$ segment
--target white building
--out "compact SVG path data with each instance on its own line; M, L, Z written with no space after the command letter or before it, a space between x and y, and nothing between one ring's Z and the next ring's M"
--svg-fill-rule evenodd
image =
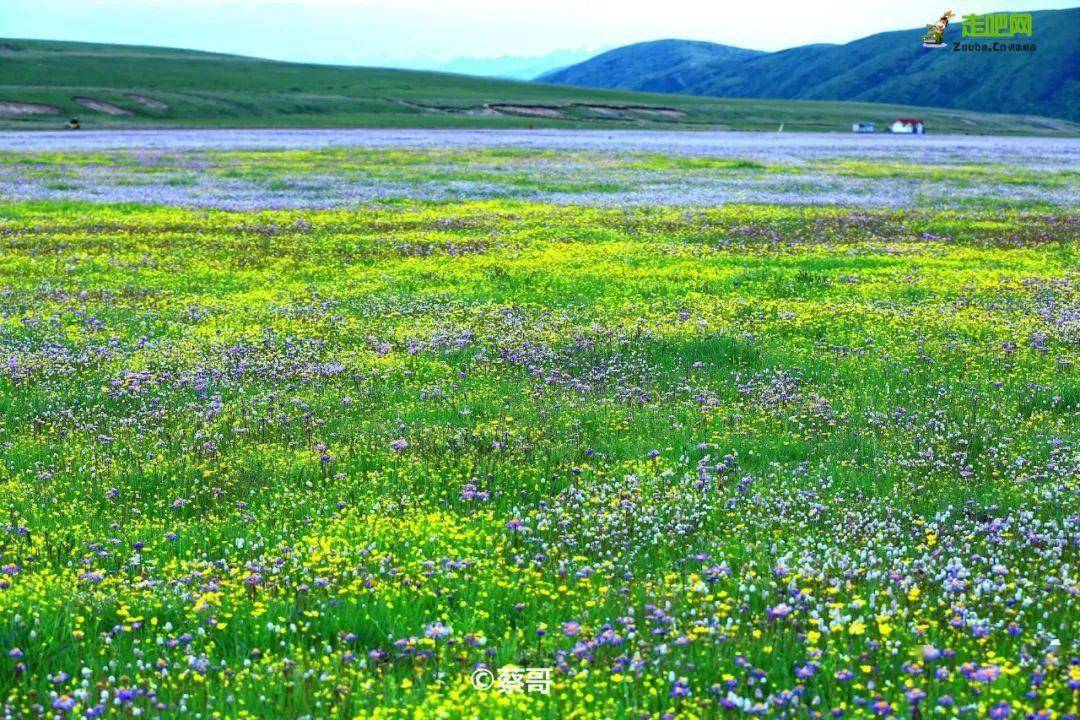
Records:
M923 122L919 119L905 118L901 118L893 121L890 127L891 133L910 134L924 134L924 127Z
M875 133L875 124L872 122L855 122L852 127L852 132L857 133Z

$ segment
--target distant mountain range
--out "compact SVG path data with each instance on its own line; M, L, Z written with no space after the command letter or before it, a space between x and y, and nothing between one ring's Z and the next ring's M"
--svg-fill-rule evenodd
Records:
M664 40L627 45L601 54L589 60L539 77L538 81L579 86L725 97L853 101L908 104L995 112L1026 113L1080 120L1080 8L1032 12L1033 37L1018 37L997 42L1036 44L1035 52L953 52L953 42L990 44L995 41L963 38L958 17L946 30L946 48L922 48L923 29L880 33L842 45L815 44L769 53L698 41Z
M580 50L557 50L543 55L530 56L466 57L462 57L438 64L416 64L414 69L425 69L478 76L522 80L530 80L538 75L548 73L586 60L593 56L596 51Z

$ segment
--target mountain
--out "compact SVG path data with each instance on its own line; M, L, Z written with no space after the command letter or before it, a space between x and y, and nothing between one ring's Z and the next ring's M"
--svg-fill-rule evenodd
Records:
M659 91L722 97L833 100L915 104L971 110L1040 114L1080 121L1080 44L1076 39L1076 28L1080 27L1080 8L1031 12L1033 35L998 42L1035 44L1035 52L953 52L953 42L988 44L993 42L962 37L960 22L953 22L946 31L946 48L928 49L921 46L922 29L881 33L841 45L809 45L771 53L758 53L742 57L724 54L732 48L712 44L717 59L708 59L688 67L668 64L668 57L708 55L701 42L665 41L667 53L656 53L647 42L615 49L572 67L544 75L541 81L593 87ZM620 56L629 72L612 67L611 55Z
M507 55L488 58L462 57L430 67L436 71L487 77L521 80L530 80L540 75L587 60L594 55L594 51L578 50L559 50L535 56L513 56Z
M287 63L239 56L163 48L12 39L0 39L0 128L58 129L73 115L87 128L158 126L458 127L697 128L732 130L775 130L783 122L785 130L850 131L852 121L864 120L885 123L898 116L923 117L932 132L1035 134L1080 134L1080 125L1054 119L882 104L777 100L740 100L583 88L409 70ZM687 64L696 50L679 55Z
M587 61L540 76L537 81L589 87L619 88L668 93L683 92L695 84L701 69L733 66L766 53L707 42L667 39L629 45L605 52Z

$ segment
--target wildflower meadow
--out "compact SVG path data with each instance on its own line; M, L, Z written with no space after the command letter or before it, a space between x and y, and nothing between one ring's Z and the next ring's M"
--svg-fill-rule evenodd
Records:
M170 146L13 148L0 153L0 702L3 718L912 718L1068 719L1080 713L1079 533L1080 295L1077 286L1080 188L1075 140L1045 150L996 139L1000 152L921 153L914 137L845 154L814 143L777 149L454 145L451 131L384 146L228 147Z

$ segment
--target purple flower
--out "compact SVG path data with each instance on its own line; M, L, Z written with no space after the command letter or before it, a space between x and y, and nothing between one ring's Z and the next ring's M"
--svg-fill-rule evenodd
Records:
M871 703L871 708L875 714L883 716L892 714L893 710L891 704L883 698L879 698Z
M767 611L770 619L780 619L788 616L794 609L786 603L782 602Z
M489 493L485 491L479 491L473 483L464 485L459 497L463 500L470 500L487 501L490 497Z
M70 712L77 704L77 700L69 695L64 694L57 697L52 703L52 707L64 713Z
M441 621L437 621L428 625L425 630L425 635L427 638L436 640L445 638L452 634L453 630L452 627L444 625Z
M922 690L918 688L912 688L905 693L906 699L910 704L915 705L917 704L926 698L926 693Z
M571 637L577 635L580 631L580 624L575 621L569 621L563 624L563 631L565 635Z
M971 681L976 682L989 684L998 678L1001 673L1000 667L993 665L987 665L971 670L965 670L965 673Z

